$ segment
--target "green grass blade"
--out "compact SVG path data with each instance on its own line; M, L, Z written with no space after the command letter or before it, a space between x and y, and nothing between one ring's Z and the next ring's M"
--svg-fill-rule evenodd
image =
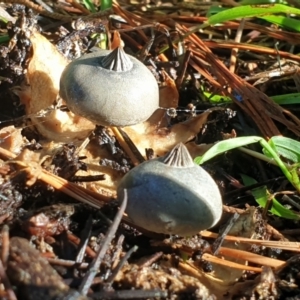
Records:
M273 198L272 203L272 207L270 210L270 212L280 217L287 219L298 220L300 219L300 215L285 207L275 198Z
M94 4L89 0L83 0L83 3L84 5L90 12L95 13L96 13L97 10L96 9Z
M289 14L300 15L300 9L281 4L271 4L267 5L247 5L239 6L228 9L223 10L209 17L203 24L197 25L192 28L186 33L182 36L182 40L193 33L205 28L209 26L219 24L224 22L243 18L256 17L263 17L268 15L277 14ZM162 53L167 50L170 46L165 46L160 49L159 53ZM217 9L213 8L210 13Z
M237 19L253 17L257 17L274 14L291 14L300 15L300 9L299 9L285 5L279 4L275 4L273 5L259 6L247 5L235 7L227 10L222 11L208 18L205 25L213 25L224 22Z
M276 152L267 141L260 137L254 136L250 136L248 137L240 137L222 141L217 143L206 152L203 156L197 157L194 160L196 164L201 164L210 159L214 157L227 151L247 145L252 143L259 142L264 149L269 152L270 156L276 162L278 166L289 181L300 193L300 184L299 177L294 175L295 171L293 174L291 172L280 158ZM257 157L260 159L260 156Z
M284 28L285 28L296 31L296 32L300 32L300 21L295 19L284 16L271 15L269 16L261 17L259 18L267 21L273 24L275 24Z
M226 10L228 10L228 8L217 6L213 6L213 5L207 10L206 14L206 18L207 17L209 18L211 16Z
M8 20L5 18L1 16L0 15L0 20L6 24L8 23Z
M0 44L3 43L8 42L10 39L8 35L3 35L1 36L0 37Z
M300 219L300 215L283 206L283 205L274 198L273 197L272 202L271 209L268 211L275 215L286 219L298 220ZM268 202L269 196L268 190L265 186L250 190L256 201L261 207L265 208ZM254 179L246 175L242 174L241 175L242 179L245 185L248 186L256 183L258 182Z
M195 158L195 163L200 164L201 164L216 156L232 149L248 145L254 143L258 142L263 138L254 136L249 136L251 137L239 137L218 142L203 155Z
M273 4L277 3L286 4L286 1L278 0L242 0L242 1L238 3L241 5L258 5L269 4Z
M299 163L300 161L300 142L290 138L279 136L275 136L270 139L269 143L271 147L275 150L278 155L283 157L294 163ZM265 149L264 150L264 154L269 157L271 156L269 152Z
M276 103L280 105L287 105L296 104L300 104L300 93L292 93L288 94L273 96L269 97ZM209 101L209 102L218 104L223 103L228 103L232 102L231 98L227 96L218 95L216 94L212 94L208 92L203 92L203 93L207 98Z
M275 96L270 97L274 102L280 105L300 104L300 93L289 93L291 94L287 94Z
M299 193L300 191L300 187L299 180L295 180L296 178L292 176L291 172L290 171L285 164L280 158L272 147L266 140L262 139L261 138L260 143L264 150L269 152L271 156L280 168L283 173L292 185L296 188Z
M223 96L219 95L206 92L203 92L203 93L208 100L209 102L219 104L224 103L228 103L232 102L231 98L226 96Z
M112 0L101 0L101 11L108 10L106 9L111 9L112 7Z

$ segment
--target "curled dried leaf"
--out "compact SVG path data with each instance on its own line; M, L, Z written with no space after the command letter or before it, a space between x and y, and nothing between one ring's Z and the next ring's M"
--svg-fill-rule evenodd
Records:
M59 82L61 74L68 62L49 41L39 33L35 32L30 37L33 47L33 54L28 67L28 79L30 86L30 90L22 94L26 95L25 107L28 115L34 114L46 109L56 102L59 90ZM91 122L70 112L56 110L47 111L41 116L31 118L42 135L52 140L67 142L71 140L84 138L93 130L94 126Z

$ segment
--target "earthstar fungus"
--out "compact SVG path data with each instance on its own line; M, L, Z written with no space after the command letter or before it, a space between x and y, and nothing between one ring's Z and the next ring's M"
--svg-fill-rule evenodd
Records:
M176 146L165 156L147 161L134 168L123 177L118 187L117 193L119 201L122 199L124 188L128 193L128 201L126 211L131 222L136 225L149 231L167 234L174 234L182 236L190 236L215 225L221 217L222 213L222 200L220 192L217 185L210 175L201 167L194 163L186 147L181 143Z
M101 50L88 54L84 55L70 63L65 69L62 74L60 82L60 95L66 102L68 107L72 112L89 120L98 125L109 126L128 126L143 122L148 119L159 106L159 92L157 83L153 75L145 65L135 58L125 53L123 49L120 47L112 51L106 50Z

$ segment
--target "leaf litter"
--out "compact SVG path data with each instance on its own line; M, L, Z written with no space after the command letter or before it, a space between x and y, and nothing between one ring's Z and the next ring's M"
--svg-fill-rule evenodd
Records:
M93 143L85 143L84 138L91 138L95 125L88 121L62 109L64 103L60 100L56 104L60 74L68 62L45 37L36 31L32 31L29 38L33 48L33 54L27 69L27 84L13 91L18 95L38 133L42 149L33 151L25 147L27 142L19 130L8 126L1 130L2 141L0 154L7 162L3 162L0 170L4 177L1 188L2 198L10 203L16 203L17 191L23 189L21 182L34 189L39 180L75 199L104 211L111 216L116 210L116 205L113 201L117 184L123 174L115 169L100 165L99 161L105 159L112 161L116 158L108 149ZM264 247L254 246L255 242L267 240L272 236L270 229L262 218L260 209L250 207L246 210L232 209L240 214L240 219L230 228L224 239L232 237L233 241L223 242L218 256L212 255L211 245L204 248L200 236L187 239L164 240L160 243L157 235L152 243L152 251L166 251L162 260L158 258L148 266L143 263L151 252L135 257L132 263L127 263L119 259L120 266L114 276L114 287L112 291L106 286L104 277L97 277L102 290L94 297L118 299L132 297L146 298L195 299L227 299L247 297L279 298L286 290L283 286L284 277L291 275L289 260L283 261L276 259L280 253L274 254L274 258L269 258ZM160 109L146 122L123 129L134 145L133 149L124 147L124 154L130 166L131 151L136 149L146 158L145 149L151 149L154 156L161 156L179 142L185 143L194 158L201 155L210 147L210 143L200 144L196 142L200 132L204 134L210 123L217 122L211 117L223 112L224 108L210 108L202 113L173 124L169 117L173 108L178 108L180 98L175 81L166 71L162 71L164 80L160 92ZM224 95L230 96L243 111L256 122L263 136L270 137L280 132L273 120L281 122L295 134L299 134L298 130L299 120L288 111L276 105L264 94L243 81L234 73L230 73L221 61L217 59L208 47L209 43L198 38L194 33L190 34L184 25L176 24L177 30L183 34L192 45L190 64ZM71 142L75 145L77 158L82 157L88 169L76 171L76 176L87 176L104 175L104 180L93 182L84 182L78 185L53 174L53 156L61 152L63 145ZM94 219L103 218L99 222L103 227L85 236L86 241L90 238L89 246L97 252L106 239L98 233L104 231L111 222L106 216L97 216L97 212L87 209L83 206L77 212L93 214ZM141 25L152 25L150 20L121 8L118 3L114 2L113 11L122 17L132 26ZM40 241L35 246L47 256L57 257L53 249L46 244L55 246L55 239L43 228L41 233L35 233ZM28 299L37 299L35 293L46 293L54 287L46 284L40 292L38 281L22 282L7 273L10 281L18 287L18 293L26 290L31 285L39 287L36 292L28 292ZM133 243L138 243L145 252L146 246L133 238L143 237L138 231L125 223L120 225L120 230L128 239L122 254ZM117 252L117 243L111 242L99 274L107 272L113 273L111 266ZM13 266L16 255L14 244L19 242L26 253L31 253L26 241L19 238L11 238L10 243L10 261L2 260L4 265ZM101 132L111 141L116 137L120 145L125 145L124 134L114 127ZM299 252L299 244L287 240L281 235L282 241L275 243L271 247ZM30 254L32 264L48 264L37 254ZM71 215L62 216L67 221L61 231L65 232L70 225L69 219ZM10 298L14 297L10 285L6 282L5 289ZM41 215L22 224L41 222ZM3 224L11 222L12 217L4 213ZM38 198L32 189L24 198ZM63 298L68 287L64 286L57 296ZM225 209L223 225L232 214ZM11 216L24 217L20 211L12 211ZM4 239L6 227L3 227L2 236L3 243L2 254L5 249ZM140 38L146 42L149 38L140 30ZM12 196L5 187L12 187L16 192ZM50 226L49 219L42 216L47 228ZM54 225L59 223L59 216L53 216ZM124 32L123 39L128 42L131 37ZM75 291L75 299L86 298ZM169 60L162 54L158 57L163 61ZM112 45L116 46L121 42L115 39ZM23 231L28 232L28 225L23 225ZM28 268L28 272L37 275L36 271ZM58 284L62 284L58 276L54 281ZM207 264L210 271L206 272L203 264ZM203 236L210 236L210 232L203 232ZM167 27L163 20L159 26ZM44 271L48 277L52 270ZM222 89L229 84L232 89ZM80 291L90 288L81 286ZM194 257L195 253L200 253L199 258ZM245 237L246 243L239 243ZM269 116L262 112L270 111ZM296 255L290 259L298 260ZM137 293L130 290L135 287ZM236 135L232 131L231 138ZM99 242L93 244L93 239ZM152 234L143 232L147 236ZM52 204L51 200L45 201Z

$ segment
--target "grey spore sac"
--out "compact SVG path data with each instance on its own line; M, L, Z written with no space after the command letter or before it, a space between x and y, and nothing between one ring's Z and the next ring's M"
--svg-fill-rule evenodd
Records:
M135 58L125 53L123 49L120 47L112 51L104 50L100 50L96 52L84 55L70 63L65 69L62 74L60 82L60 95L66 102L68 107L72 112L89 120L98 125L107 126L127 126L140 123L148 119L159 106L159 90L156 80L150 71L145 65Z
M222 213L222 198L217 185L211 176L201 167L194 163L186 147L182 144L177 144L170 153L163 157L147 161L134 168L125 175L121 181L117 190L118 196L121 200L124 188L128 190L128 201L126 212L131 222L136 225L149 231L167 234L174 234L182 236L190 236L215 225L221 217Z

